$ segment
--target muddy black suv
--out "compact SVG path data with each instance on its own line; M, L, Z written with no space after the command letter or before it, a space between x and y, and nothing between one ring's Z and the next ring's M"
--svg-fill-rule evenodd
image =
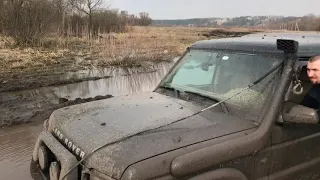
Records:
M122 96L72 106L56 110L44 124L44 129L39 136L34 149L31 166L31 171L36 179L39 174L43 179L62 180L143 180L147 179L168 180L184 179L193 180L218 180L289 179L320 179L320 131L319 118L316 110L299 105L311 86L306 71L306 63L311 56L320 53L320 38L286 34L285 37L263 35L200 41L190 46L159 84L152 92Z

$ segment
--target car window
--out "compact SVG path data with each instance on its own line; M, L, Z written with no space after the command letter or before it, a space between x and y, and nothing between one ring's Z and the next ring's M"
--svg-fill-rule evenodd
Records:
M210 51L198 51L193 51L186 55L182 61L181 65L176 69L173 75L168 78L165 82L171 86L175 86L189 90L191 89L195 91L205 91L210 94L215 95L222 96L232 90L239 88L244 88L253 83L275 66L276 66L283 61L276 58L262 56L255 54L210 52Z
M194 85L205 85L209 86L212 82L213 77L215 69L215 64L209 65L206 68L206 63L213 63L214 57L217 56L217 53L208 53L200 51L189 55L187 59L183 65L179 69L175 75L172 80L172 84L179 85L189 86Z
M269 89L275 86L273 79L276 73L277 72L272 73L263 80L253 87L243 92L248 86L252 84L271 70L278 66L282 61L280 58L276 57L257 54L239 53L235 53L212 51L193 50L186 54L179 63L170 75L165 79L164 83L166 86L170 86L181 91L187 91L211 97L214 99L223 100L227 99L229 100L225 103L242 112L256 111L255 114L259 114L262 107L267 98ZM240 91L242 93L237 95Z

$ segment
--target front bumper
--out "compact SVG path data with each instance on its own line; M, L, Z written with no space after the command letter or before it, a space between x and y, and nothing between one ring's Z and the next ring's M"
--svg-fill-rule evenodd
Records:
M32 162L34 167L37 163L38 161L38 151L41 144L44 144L54 155L57 161L59 161L61 167L60 174L60 179L74 166L76 165L78 161L77 161L76 157L63 146L52 134L47 131L42 131L39 136L35 145L32 157ZM79 179L78 174L78 168L74 168L64 179L65 180L75 180Z

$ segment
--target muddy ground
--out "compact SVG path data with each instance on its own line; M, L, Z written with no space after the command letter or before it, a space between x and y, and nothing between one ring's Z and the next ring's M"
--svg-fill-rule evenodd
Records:
M263 32L261 31L229 31L221 29L217 29L206 33L203 33L202 35L208 38L219 38L234 37L238 37L254 33Z
M33 102L35 104L32 104L32 101L30 98L18 97L10 99L3 97L0 102L0 113L3 115L0 119L0 127L6 127L19 124L23 124L33 122L40 122L45 120L49 118L53 111L68 106L89 102L99 100L106 99L114 96L110 95L100 96L102 95L91 98L78 98L74 100L69 100L65 98L59 98L59 103L53 103L47 99L43 99L38 102ZM40 103L42 107L37 107L37 103ZM13 112L19 112L17 113L11 113ZM17 107L17 103L19 104ZM24 108L23 110L20 108Z
M132 64L128 66L107 66L109 67L100 66L94 67L85 63L92 63L85 61L90 61L82 57L63 57L65 58L69 58L70 60L57 61L64 63L51 64L45 67L31 67L19 69L11 69L7 71L0 72L0 92L16 91L21 90L32 89L42 87L62 85L81 82L85 81L89 81L109 78L113 77L113 74L101 76L97 71L101 71L101 70L106 68L110 69L114 69L121 68L122 70L127 72L126 76L135 73L142 73L155 71L154 70L153 66L160 62L151 63L149 62L143 62L139 64ZM79 64L76 59L82 59ZM134 69L132 73L132 69Z
M21 73L23 74L17 73L7 73L3 75L0 77L0 81L1 85L0 88L0 92L4 92L21 90L30 89L41 87L43 87L61 85L74 83L86 81L102 79L103 78L110 78L110 76L102 77L90 77L84 78L78 79L80 78L75 78L61 79L62 72L53 72L49 74L43 73L44 74L30 73Z

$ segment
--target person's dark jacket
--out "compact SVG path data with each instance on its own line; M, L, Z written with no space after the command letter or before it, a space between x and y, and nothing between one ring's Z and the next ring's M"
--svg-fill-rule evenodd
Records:
M311 108L316 109L319 116L320 118L320 85L313 85L307 94L304 98L301 103L301 105Z

